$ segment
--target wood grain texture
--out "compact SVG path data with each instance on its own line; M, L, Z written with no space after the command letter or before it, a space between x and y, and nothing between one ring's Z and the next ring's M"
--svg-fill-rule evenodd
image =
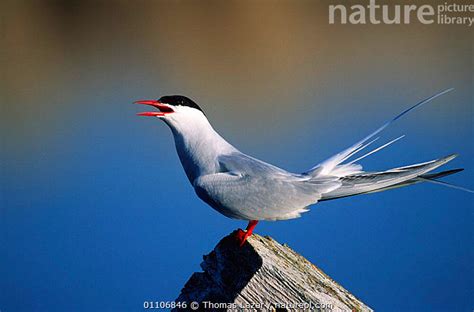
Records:
M247 309L247 311L302 311L373 311L363 303L310 262L287 246L280 244L269 237L262 237L255 234L251 236L243 247L239 247L232 234L221 240L212 252L205 256L201 265L203 272L194 273L185 285L176 301L189 303L194 301L199 303L199 311L218 311Z

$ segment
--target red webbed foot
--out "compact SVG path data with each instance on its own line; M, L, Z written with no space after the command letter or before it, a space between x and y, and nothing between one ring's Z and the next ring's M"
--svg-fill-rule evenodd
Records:
M253 221L249 221L249 223L245 231L241 229L238 229L235 235L236 238L239 243L240 247L242 247L245 243L248 237L250 237L252 234L253 230L257 224L259 222L255 220L251 220Z
M239 243L240 245L246 238L245 239L246 231L243 230L239 228L239 230L238 228L235 234L235 237L236 239Z

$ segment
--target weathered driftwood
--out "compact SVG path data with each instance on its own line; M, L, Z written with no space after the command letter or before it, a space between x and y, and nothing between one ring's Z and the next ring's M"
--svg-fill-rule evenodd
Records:
M185 285L176 302L188 302L187 310L191 310L188 303L195 302L199 303L199 310L240 310L245 309L249 311L287 310L292 311L306 310L327 311L372 311L371 309L303 257L285 245L281 245L270 237L262 237L255 234L251 236L243 247L239 247L232 234L221 240L212 252L205 256L201 266L204 272L194 273ZM192 308L196 309L197 303Z

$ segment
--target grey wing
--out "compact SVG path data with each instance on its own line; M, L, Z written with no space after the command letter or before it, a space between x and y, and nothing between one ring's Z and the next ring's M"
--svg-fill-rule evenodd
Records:
M214 208L228 217L249 220L274 220L289 219L299 217L301 213L307 211L308 206L315 203L321 198L323 193L330 191L340 186L340 182L332 178L318 179L310 179L309 177L290 173L286 171L243 154L235 154L222 156L218 159L221 169L219 173L202 176L195 181L194 186L199 197L208 203Z
M341 178L342 183L341 187L330 192L323 194L322 200L327 200L356 195L383 191L408 185L420 182L420 179L428 178L442 174L427 175L427 173L445 164L455 158L458 155L454 154L442 158L427 162L413 165L395 168L382 172L365 172L358 174L346 176Z

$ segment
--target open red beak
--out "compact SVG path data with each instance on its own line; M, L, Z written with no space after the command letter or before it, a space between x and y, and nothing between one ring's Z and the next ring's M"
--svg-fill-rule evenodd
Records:
M173 113L174 111L173 109L166 105L159 102L160 101L154 100L140 100L133 103L136 104L149 105L155 107L161 111L157 112L145 112L139 113L136 115L141 116L156 116L154 117L163 116Z

